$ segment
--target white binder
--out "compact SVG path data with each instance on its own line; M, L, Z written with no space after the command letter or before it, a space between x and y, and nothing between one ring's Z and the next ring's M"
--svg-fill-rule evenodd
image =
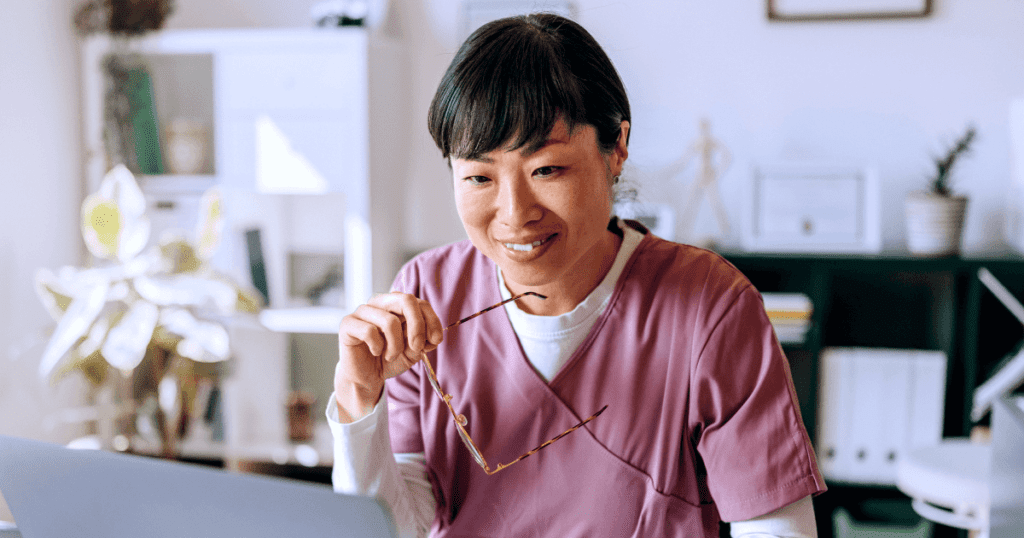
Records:
M819 434L816 450L821 471L826 478L841 482L889 485L895 484L897 463L905 452L916 447L937 443L941 437L945 388L946 355L938 351L861 348L828 348L823 351L821 358L821 382L819 386Z

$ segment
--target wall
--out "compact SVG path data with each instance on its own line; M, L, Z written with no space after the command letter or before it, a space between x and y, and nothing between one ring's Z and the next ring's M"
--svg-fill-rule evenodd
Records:
M50 388L37 376L38 360L46 336L44 332L51 320L34 292L33 275L38 267L56 267L79 262L81 237L78 231L81 166L78 132L77 54L71 24L71 0L45 0L37 2L17 2L7 6L0 20L0 162L0 182L4 190L4 224L0 229L0 433L59 440L68 433L54 430L54 411L75 398L74 383Z
M903 248L902 199L907 192L922 186L930 158L972 121L980 128L976 149L958 171L956 188L972 196L965 239L969 249L985 249L1000 242L1010 179L1010 152L1007 121L1009 101L1024 94L1024 3L1013 0L935 0L935 14L922 20L827 23L768 23L762 1L634 0L576 0L579 21L602 43L618 67L630 93L634 111L630 162L643 199L671 198L679 209L688 176L669 174L696 133L699 118L710 118L714 135L730 149L736 160L720 184L734 225L738 224L740 195L754 163L793 158L830 159L877 165L881 174L884 240L886 248ZM81 0L41 0L9 3L0 22L0 174L7 206L0 234L0 433L61 440L69 433L52 429L54 410L75 400L80 389L72 383L49 389L34 375L44 330L51 323L32 290L35 269L79 262L82 249L77 223L81 189L78 48L70 26L72 8ZM464 238L452 201L447 169L425 131L425 112L436 84L461 40L459 2L452 0L393 0L375 3L377 17L385 4L389 13L380 28L400 40L409 55L409 113L404 126L410 138L398 180L406 187L404 244L412 251ZM310 0L179 0L168 28L309 26ZM714 233L714 224L705 205L697 222L701 233Z
M52 389L37 377L37 357L45 335L41 332L50 319L35 295L32 278L37 267L57 267L78 261L80 252L77 228L78 218L80 163L77 132L77 67L69 0L41 0L8 3L0 20L0 183L3 189L3 224L0 228L0 434L66 441L70 432L55 429L55 411L76 401L81 388L73 382ZM0 495L0 520L12 520L5 503Z
M672 198L679 212L694 167L676 172L701 118L709 118L714 136L727 146L735 159L720 183L734 231L740 224L740 198L755 164L791 160L828 160L877 166L881 180L883 240L886 249L904 249L903 197L924 184L932 155L940 151L973 122L980 131L974 153L958 168L955 187L971 197L965 240L968 250L987 250L1001 243L1011 159L1007 121L1010 99L1024 95L1024 34L1018 31L1024 20L1024 4L1007 0L937 1L929 18L864 22L768 23L763 2L736 0L717 2L650 0L623 2L576 0L577 18L602 43L620 71L630 93L634 114L630 161L643 199ZM411 139L408 156L406 243L414 250L464 238L452 203L446 170L424 128L425 111L436 84L462 38L460 3L447 0L391 0L387 8L411 55L412 114L408 121ZM181 0L171 27L308 25L309 0L248 5L227 2L214 12L198 0ZM707 204L699 208L698 234L717 233ZM544 2L527 2L519 5L544 6Z
M718 2L644 0L629 2L577 0L578 20L602 43L618 68L630 94L634 117L630 159L644 199L670 195L679 211L693 169L668 177L696 134L700 117L709 117L714 135L730 149L736 161L722 180L721 187L734 229L740 224L740 197L754 164L787 159L823 159L876 165L880 172L884 246L888 249L904 249L903 198L907 192L921 187L931 166L929 158L960 134L969 121L978 125L979 139L974 152L957 171L955 187L971 197L965 242L968 249L988 249L1000 241L1009 176L1008 107L1011 98L1024 96L1024 3L1002 0L936 1L933 16L923 19L830 23L769 23L764 16L764 2L729 0ZM450 50L456 46L458 10L446 1L428 0L434 35L447 36L440 49ZM716 229L707 204L700 209L698 233L714 233ZM417 199L440 205L442 197L429 198L426 182L413 182ZM434 62L438 47L428 47L419 57ZM417 244L430 244L433 238L423 233L410 238ZM436 82L425 81L416 93L429 93ZM414 162L412 169L430 166L429 159Z
M714 133L737 158L721 182L733 224L739 223L739 197L753 163L792 158L834 159L878 165L881 174L885 247L903 248L902 197L922 184L930 158L972 121L979 126L980 137L975 151L959 168L956 187L971 196L966 242L970 249L988 248L1000 241L1011 158L1007 131L1008 101L1024 94L1024 35L1018 31L1024 19L1024 4L1006 0L938 1L933 16L919 20L829 23L768 23L761 2L638 1L613 3L577 0L578 18L603 43L624 77L635 110L630 162L643 199L672 198L680 208L688 174L668 175L697 131L698 118L709 117ZM15 203L0 236L0 329L0 431L45 436L39 415L50 400L21 379L33 379L32 346L49 322L31 288L33 270L77 261L82 250L77 228L80 175L77 45L70 27L73 0L54 0L11 7L0 23L3 42L0 139L4 154L3 181ZM381 30L397 37L409 53L408 148L398 181L406 184L404 244L412 251L464 238L452 202L447 170L424 129L425 111L437 82L463 35L458 2L439 0L391 0ZM179 0L168 28L308 26L312 0L218 3L215 10L202 0ZM716 229L706 206L701 208L699 227L709 233Z

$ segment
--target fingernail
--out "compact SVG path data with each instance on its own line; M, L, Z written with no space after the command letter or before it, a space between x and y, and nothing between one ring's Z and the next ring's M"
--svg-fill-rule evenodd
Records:
M430 338L430 342L435 345L439 344L442 339L442 331L436 330L431 333Z

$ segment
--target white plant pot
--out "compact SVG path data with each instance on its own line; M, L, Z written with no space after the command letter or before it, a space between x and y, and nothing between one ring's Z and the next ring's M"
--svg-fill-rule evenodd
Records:
M960 253L963 228L968 200L966 196L942 196L927 192L912 192L907 197L906 204L907 243L911 253L920 256L943 256L956 255Z

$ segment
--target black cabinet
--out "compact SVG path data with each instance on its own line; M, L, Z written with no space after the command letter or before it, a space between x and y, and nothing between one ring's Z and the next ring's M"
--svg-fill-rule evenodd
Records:
M812 325L803 344L784 346L789 358L802 413L812 440L817 439L817 407L820 351L827 346L847 346L927 349L943 351L947 357L946 399L943 428L944 437L967 436L971 430L970 409L973 390L990 375L996 365L1022 341L1024 327L979 281L978 270L986 267L1016 296L1024 301L1024 256L1009 252L973 257L919 258L904 254L872 255L764 254L725 252L723 256L744 273L761 292L800 292L809 296L813 304ZM829 483L830 491L816 500L820 536L831 536L831 510L838 506L859 503L865 499L892 499L895 489ZM936 529L936 536L957 535L950 529Z

